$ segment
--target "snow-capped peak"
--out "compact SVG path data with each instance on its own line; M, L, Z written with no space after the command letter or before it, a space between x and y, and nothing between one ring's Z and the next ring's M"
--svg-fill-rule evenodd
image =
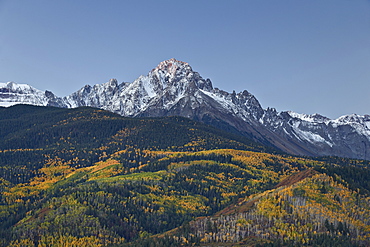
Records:
M6 88L12 91L22 92L20 91L27 92L37 92L37 91L41 92L40 90L36 89L31 86L27 84L18 84L12 81L10 82L4 83L0 83L0 88Z
M168 80L172 80L176 77L178 78L182 78L187 74L192 72L192 69L189 64L181 61L175 60L177 59L172 58L172 59L167 60L160 63L157 67L152 70L150 74L155 75L157 75L160 80L163 81Z
M312 115L298 113L291 111L286 112L293 118L297 118L301 120L309 122L322 123L329 121L330 119L326 117L316 113L317 114L310 114Z
M177 75L177 74L186 72L187 71L192 71L192 69L188 63L177 60L173 58L161 62L157 67L152 70L153 72L160 71L172 77Z
M7 107L18 104L27 104L44 106L48 104L49 101L55 99L54 95L48 91L44 92L33 87L27 84L18 84L14 82L9 82L5 83L0 83L0 106L4 106Z
M357 123L365 121L363 120L365 119L370 120L370 116L368 115L360 116L362 115L353 114L349 114L351 115L346 115L342 116L335 120L332 120L339 124L342 123Z
M208 79L203 79L197 72L193 71L192 67L188 63L177 60L173 58L172 59L166 60L162 62L148 74L148 77L151 77L153 82L157 81L161 85L159 85L162 89L166 88L170 86L176 86L180 85L185 87L191 85L196 87L200 89L206 90L208 91L213 89L211 81Z

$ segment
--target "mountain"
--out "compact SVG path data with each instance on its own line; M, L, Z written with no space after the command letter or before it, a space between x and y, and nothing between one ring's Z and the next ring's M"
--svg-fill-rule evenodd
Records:
M48 91L44 92L26 84L18 84L14 82L10 82L6 83L0 83L0 106L6 107L18 104L27 104L34 105L43 106L50 105L48 106L67 107L63 103L62 99L55 96L52 92Z
M47 91L45 93L24 85L17 86L13 83L2 84L0 91L1 106L7 106L12 104L21 103L40 105L47 105L68 108L83 106L89 106L104 109L128 117L147 117L180 116L203 122L228 131L246 136L263 144L271 146L292 154L312 156L338 156L370 160L370 116L349 115L332 120L318 114L310 115L300 114L288 111L278 112L272 108L263 109L254 95L246 91L229 93L214 87L209 79L203 79L198 73L193 71L189 64L175 59L171 59L162 62L145 76L141 76L132 83L119 83L113 78L109 82L92 86L87 85L71 95L61 98Z
M16 105L0 109L0 246L192 246L369 246L370 184L370 161L331 157L324 157L318 160L275 153L247 139L183 117L129 118L101 109L82 107L72 109L26 105Z

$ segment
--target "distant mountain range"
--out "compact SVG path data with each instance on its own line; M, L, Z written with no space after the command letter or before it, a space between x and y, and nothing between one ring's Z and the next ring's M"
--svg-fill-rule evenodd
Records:
M25 84L17 84L13 82L0 83L0 106L6 107L17 104L28 104L42 106L52 106L64 108L74 108L82 106L96 107L116 113L126 117L147 117L182 116L206 123L228 131L246 136L263 144L271 146L292 154L314 156L337 156L370 160L370 116L348 115L332 120L319 114L307 115L288 111L278 112L272 108L263 109L254 95L246 91L229 93L214 87L209 79L203 79L200 74L192 70L189 64L175 59L171 59L162 62L145 76L141 76L132 83L118 83L116 79L112 79L108 82L92 86L88 85L66 97L59 97L48 91L44 92Z

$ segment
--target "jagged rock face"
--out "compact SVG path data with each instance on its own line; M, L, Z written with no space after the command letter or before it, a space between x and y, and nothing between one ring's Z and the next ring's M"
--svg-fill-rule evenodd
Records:
M37 105L64 107L72 108L82 106L91 106L111 111L127 117L155 117L176 115L187 117L210 124L223 129L244 135L265 144L273 146L292 154L316 156L325 155L333 155L370 160L370 116L351 115L332 120L318 114L307 115L290 112L278 112L274 109L263 109L256 98L247 91L229 93L213 87L210 79L203 79L198 73L193 71L189 64L174 59L170 59L161 63L145 76L141 76L132 83L119 83L113 78L109 82L92 86L87 85L76 92L63 98L56 97L52 92L47 91L43 92L26 85L18 85L14 83L0 84L0 106L7 106L22 103Z
M311 115L298 114L293 112L282 112L277 114L277 118L272 121L267 120L263 125L272 130L278 135L284 138L287 142L294 143L306 150L302 154L313 156L338 156L365 159L370 159L370 115L363 116L353 115L344 116L335 120L331 120L317 114Z
M52 92L48 91L43 92L30 86L26 84L17 84L13 82L6 83L0 83L0 106L4 106L6 107L11 106L17 104L28 104L42 106L49 106L66 107L62 99L55 96Z

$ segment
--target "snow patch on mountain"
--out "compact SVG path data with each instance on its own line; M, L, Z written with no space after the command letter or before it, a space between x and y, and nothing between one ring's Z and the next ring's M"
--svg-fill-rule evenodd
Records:
M370 141L370 115L366 115L362 116L356 114L352 114L350 115L346 115L339 118L335 120L330 121L330 123L334 128L338 128L340 126L346 126L344 125L351 126L358 134L366 136Z
M297 118L303 121L314 123L324 123L330 121L330 119L326 117L322 116L318 114L314 114L310 115L297 113L292 111L288 111L287 113L293 118Z
M297 135L299 139L307 141L311 143L324 143L332 147L334 144L326 140L321 136L310 131L304 131L296 127L293 127L294 131Z
M49 100L48 96L47 91L44 92L40 90L36 89L31 86L27 84L18 84L14 82L9 82L5 83L0 83L0 106L7 107L18 104L28 104L42 106L46 106Z

